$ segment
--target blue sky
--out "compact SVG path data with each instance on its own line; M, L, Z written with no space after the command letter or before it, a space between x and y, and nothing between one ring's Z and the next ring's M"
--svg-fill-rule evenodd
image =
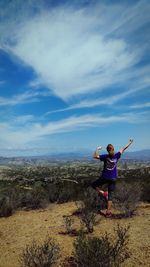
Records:
M150 102L149 98L150 88L150 67L149 63L150 59L149 49L150 45L150 1L146 0L136 1L87 1L83 0L71 1L30 0L24 1L13 0L9 1L0 0L0 156L23 155L37 155L49 153L83 150L94 150L96 146L101 145L105 148L108 143L112 143L117 150L129 141L128 140L131 136L135 141L130 150L137 150L150 148L149 135L150 130L149 117Z

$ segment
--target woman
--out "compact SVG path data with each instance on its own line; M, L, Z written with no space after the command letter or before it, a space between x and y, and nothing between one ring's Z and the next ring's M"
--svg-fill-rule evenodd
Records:
M96 149L93 156L94 158L104 162L104 165L101 177L92 183L92 187L100 194L107 199L107 208L106 213L103 213L108 217L110 217L112 213L111 214L112 202L112 195L114 191L117 177L117 163L120 158L122 153L132 144L133 140L131 139L130 139L127 145L122 148L119 152L115 153L114 148L115 147L111 144L108 144L106 149L107 149L108 154L106 154L100 155L99 152L102 148L101 146ZM101 188L104 184L107 184L108 188L108 192L104 192Z

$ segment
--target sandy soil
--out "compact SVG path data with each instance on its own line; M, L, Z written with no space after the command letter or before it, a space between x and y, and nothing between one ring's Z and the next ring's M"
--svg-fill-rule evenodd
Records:
M70 215L77 209L74 202L69 202L71 203L49 205L47 209L43 210L29 211L17 211L13 216L6 218L0 218L0 267L19 267L20 265L18 261L19 256L26 244L30 244L34 239L41 243L47 236L54 238L60 245L62 254L61 261L67 256L71 255L73 248L73 242L75 238L67 235L62 235L58 232L65 231L63 215ZM103 217L100 215L96 215L101 220L95 227L95 232L89 235L92 235L100 236L106 231L113 233L113 229L118 222L122 225L126 225L130 224L130 238L129 247L132 253L131 258L126 262L124 266L146 266L146 267L150 266L150 204L141 203L138 208L137 215L132 218L124 219L112 219ZM79 218L73 215L74 221L73 228L79 229L80 225Z

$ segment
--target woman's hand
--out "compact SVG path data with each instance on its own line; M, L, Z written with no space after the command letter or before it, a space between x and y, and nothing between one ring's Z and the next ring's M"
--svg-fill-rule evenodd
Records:
M102 146L99 146L98 145L97 150L101 150L102 148Z

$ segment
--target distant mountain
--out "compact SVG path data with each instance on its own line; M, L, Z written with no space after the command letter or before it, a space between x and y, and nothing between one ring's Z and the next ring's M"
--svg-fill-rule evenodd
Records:
M84 157L85 158L90 157L91 159L93 152L89 151L77 151L75 152L70 152L56 153L44 155L43 157L46 157L44 156L51 158L69 158L67 159L72 158L76 158L76 159Z
M142 150L131 152L125 152L123 156L123 158L129 159L142 160L150 160L150 149L145 149L147 150Z
M48 154L42 157L55 158L60 158L58 159L64 158L68 159L70 158L79 159L83 158L92 159L92 158L94 151L89 150L86 150L82 151L70 152L58 153L52 154ZM146 149L148 150L143 150L131 152L124 152L123 156L121 156L125 159L145 160L150 160L150 149ZM107 152L105 151L101 151L101 154L105 154Z
M1 167L3 164L4 166L11 165L34 165L45 164L49 164L53 162L60 163L58 162L75 161L91 161L92 159L93 151L88 150L84 150L84 151L69 152L51 154L47 154L42 156L36 156L30 157L32 156L24 157L0 157L0 163ZM150 161L150 149L146 149L148 150L143 150L131 152L126 152L122 155L122 159L125 160L145 161ZM106 153L106 151L101 151L101 154Z

